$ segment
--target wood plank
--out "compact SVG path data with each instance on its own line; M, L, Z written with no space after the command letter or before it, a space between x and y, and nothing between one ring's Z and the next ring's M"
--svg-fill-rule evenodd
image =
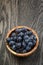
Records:
M7 52L5 44L5 38L8 31L14 27L15 23L13 22L15 22L14 17L15 15L14 8L11 7L13 7L13 3L12 5L13 1L10 1L9 3L5 0L6 1L2 1L2 5L1 6L3 5L2 10L2 12L4 16L4 21L3 26L4 24L3 31L2 40L2 44L0 54L0 59L1 57L0 61L0 65L15 65L13 64L18 65L18 61L16 57L14 57L11 53ZM14 6L15 6L15 5L14 4ZM3 62L3 63L2 64L2 62ZM7 63L6 64L6 62L7 62Z

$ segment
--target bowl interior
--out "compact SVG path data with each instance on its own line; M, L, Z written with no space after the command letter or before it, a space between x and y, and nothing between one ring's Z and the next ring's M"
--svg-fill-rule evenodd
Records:
M13 54L17 56L18 56L22 57L27 56L31 54L37 49L39 42L38 36L36 32L31 28L26 26L19 26L15 27L11 30L9 31L6 37L7 39L11 33L17 28L24 28L22 27L29 29L27 30L31 30L36 37L37 39L36 44L32 50L26 53L20 54L22 53L18 53L12 50L6 42L6 45L7 49Z

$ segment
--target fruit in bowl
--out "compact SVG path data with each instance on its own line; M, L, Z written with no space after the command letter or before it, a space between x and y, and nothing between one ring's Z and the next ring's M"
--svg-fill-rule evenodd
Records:
M37 33L32 29L26 26L19 26L15 27L11 30L8 32L6 39L6 46L9 51L13 54L17 56L21 56L22 57L27 56L33 53L37 48L39 43L38 44L39 41Z

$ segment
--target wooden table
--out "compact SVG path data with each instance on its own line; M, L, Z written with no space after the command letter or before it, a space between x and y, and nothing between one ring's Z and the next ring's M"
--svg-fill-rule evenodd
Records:
M43 65L43 0L18 0L18 5L17 3L18 7L17 5L17 10L16 11L16 3L17 0L0 0L0 65ZM34 52L36 53L34 53L30 56L23 58L22 57L20 58L13 55L6 49L5 40L6 35L9 30L16 26L16 19L18 21L18 25L25 25L31 27L35 30L36 30L37 34L38 32L39 40L39 46L37 50ZM16 12L17 11L18 11L18 13L16 17Z

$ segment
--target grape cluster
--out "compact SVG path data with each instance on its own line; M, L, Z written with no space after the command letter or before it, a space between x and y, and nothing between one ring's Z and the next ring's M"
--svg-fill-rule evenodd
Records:
M36 44L37 39L35 35L34 35L32 31L25 28L18 28L13 31L11 33L7 39L6 38L7 43L13 51L17 52L18 53L24 53L28 52L33 49Z

